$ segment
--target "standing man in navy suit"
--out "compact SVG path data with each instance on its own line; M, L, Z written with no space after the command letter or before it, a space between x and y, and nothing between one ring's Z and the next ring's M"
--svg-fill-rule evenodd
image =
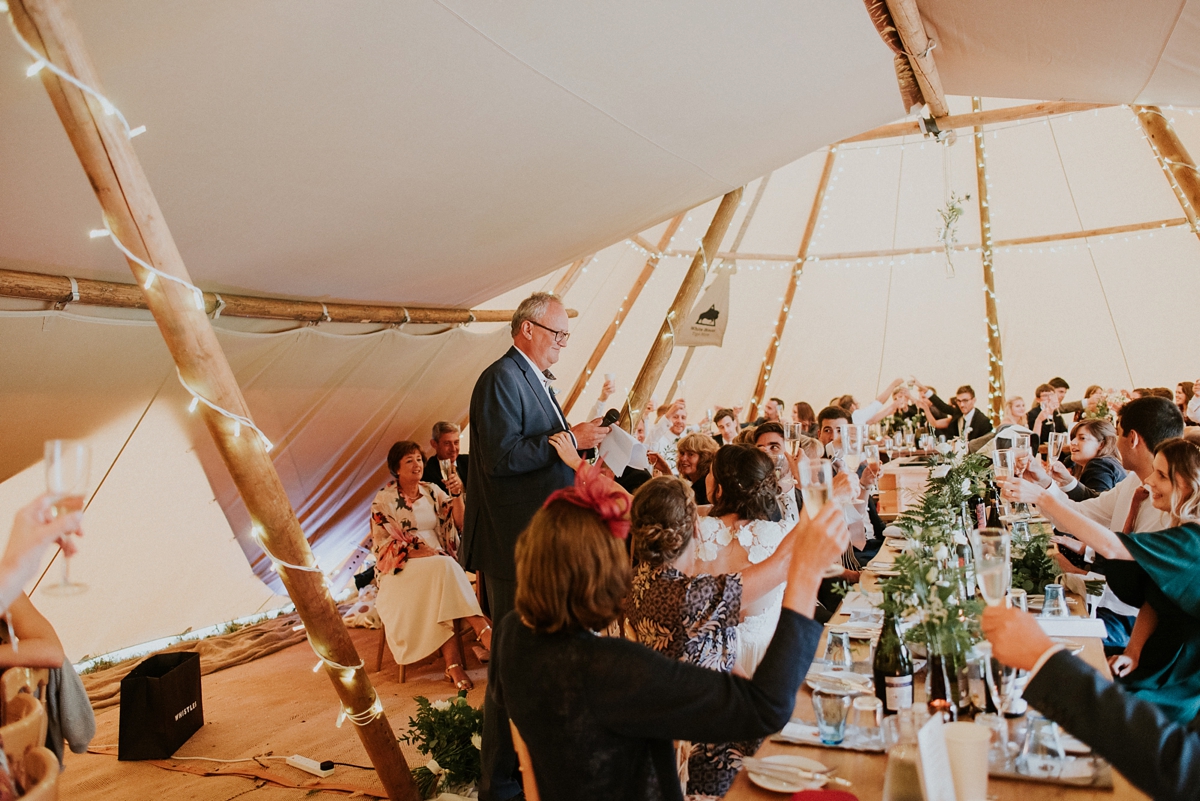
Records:
M460 558L465 570L482 572L491 618L498 625L515 604L515 544L520 534L551 492L574 484L574 472L560 458L548 439L557 432L570 431L578 450L594 448L609 431L596 420L570 427L550 387L551 369L569 338L567 312L559 299L550 293L535 293L521 303L512 318L513 347L483 372L476 384L470 401L470 426L465 518ZM505 801L520 794L507 719L500 720L489 701L484 711L482 797L486 801Z

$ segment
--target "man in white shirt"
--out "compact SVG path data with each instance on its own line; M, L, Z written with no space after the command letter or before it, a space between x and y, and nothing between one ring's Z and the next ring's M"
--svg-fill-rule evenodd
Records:
M879 396L864 407L851 409L851 421L855 424L873 424L886 417L892 412L897 405L892 398L894 391L904 383L900 377L891 382Z
M687 425L687 413L684 399L676 399L668 408L665 414L649 429L645 440L648 452L658 453L669 467L673 474L677 474L677 448L679 440L692 430Z
M1007 500L1038 504L1039 510L1058 528L1065 530L1055 516L1053 500L1068 505L1072 510L1115 532L1132 533L1164 530L1173 526L1170 516L1146 502L1149 493L1143 484L1153 472L1154 453L1160 443L1182 435L1183 421L1178 409L1167 398L1147 397L1127 403L1120 411L1117 427L1117 443L1123 465L1128 472L1127 477L1111 489L1094 497L1078 500L1077 482L1073 477L1062 488L1053 480L1037 459L1032 460L1023 480L1006 482L1003 495ZM1123 617L1136 615L1137 609L1122 602L1106 587L1099 606ZM1113 625L1124 625L1119 621L1113 621L1105 615L1113 645L1119 639ZM1085 559L1095 561L1089 547Z
M1200 424L1200 378L1193 385L1193 396L1187 404L1187 415L1188 419L1195 423Z

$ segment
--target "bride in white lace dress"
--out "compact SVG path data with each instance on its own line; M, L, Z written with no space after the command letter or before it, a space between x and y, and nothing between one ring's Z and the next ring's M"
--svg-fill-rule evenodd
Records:
M771 556L796 524L796 518L775 522L769 519L778 508L777 485L773 461L764 453L750 445L730 445L720 449L715 456L706 489L713 504L708 516L699 519L696 553L693 570L697 574L720 574L740 572L750 565L760 563ZM780 613L784 589L782 583L750 604L742 604L742 621L737 628L737 654L735 670L751 677L773 636Z

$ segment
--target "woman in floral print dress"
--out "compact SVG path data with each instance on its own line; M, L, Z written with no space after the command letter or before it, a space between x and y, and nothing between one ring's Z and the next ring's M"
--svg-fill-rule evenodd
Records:
M490 647L491 626L482 613L469 581L456 558L464 507L462 496L452 497L435 485L420 481L425 460L418 444L407 441L394 444L388 454L388 468L394 479L378 493L371 506L372 549L376 559L377 609L396 662L401 665L414 663L441 649L445 659L447 678L459 689L469 689L474 685L465 672L461 643L453 634L454 620L463 620L472 627L484 648Z
M698 520L694 495L687 483L677 478L664 476L651 479L635 493L631 511L631 531L636 565L626 614L638 641L670 657L722 672L732 672L737 652L737 628L744 603L750 604L785 580L792 550L789 546L740 573L690 576L695 560ZM680 744L687 755L688 796L723 796L740 768L742 755L756 750L760 742L712 744Z

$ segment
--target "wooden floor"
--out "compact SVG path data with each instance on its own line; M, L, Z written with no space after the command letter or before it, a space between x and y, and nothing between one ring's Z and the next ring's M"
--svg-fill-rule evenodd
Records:
M326 674L312 672L316 659L307 643L302 643L257 660L202 677L205 724L175 755L233 759L271 753L282 756L300 754L314 759L370 765L350 722L337 729L338 700ZM97 713L97 730L92 753L66 756L61 795L65 799L194 799L198 801L225 801L239 797L266 801L337 796L305 789L283 788L252 778L231 775L203 776L170 770L149 762L119 762L116 757L120 708L113 707ZM370 674L394 730L404 732L416 708L414 697L423 695L433 700L454 696L454 688L441 677L441 660L408 671L408 682L398 683L398 669L387 652L382 672ZM190 770L253 771L268 772L300 785L317 778L288 766L281 760L232 764L176 760L160 763ZM373 771L339 766L326 782L348 784L383 797L382 789ZM373 667L379 632L353 628L352 635L369 668ZM467 695L472 706L482 707L485 669L469 655L469 674L478 686ZM428 761L412 747L401 744L411 768Z

